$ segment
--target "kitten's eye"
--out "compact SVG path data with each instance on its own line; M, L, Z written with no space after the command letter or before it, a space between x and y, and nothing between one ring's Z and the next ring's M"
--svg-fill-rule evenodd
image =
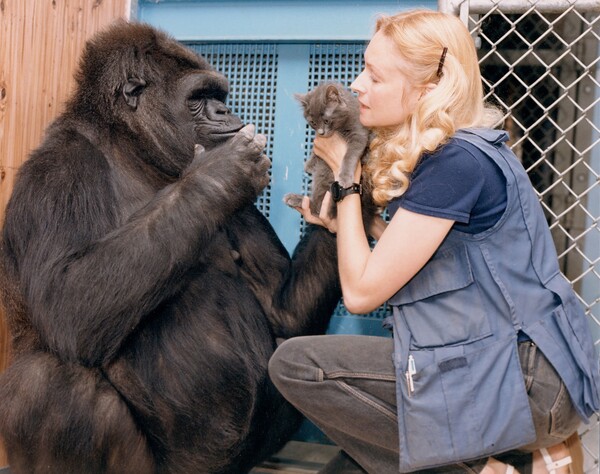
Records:
M329 125L330 121L329 119L324 119L324 123L325 125Z

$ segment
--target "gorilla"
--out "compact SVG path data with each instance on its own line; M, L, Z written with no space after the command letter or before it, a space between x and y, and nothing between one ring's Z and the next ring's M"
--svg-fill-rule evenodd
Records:
M149 25L120 21L97 35L86 45L76 77L77 85L63 112L48 129L43 143L21 167L5 216L1 239L2 297L12 341L12 364L0 377L0 435L8 452L13 473L244 473L282 447L301 422L300 414L285 402L268 379L267 363L279 339L324 332L340 296L334 235L322 228L309 228L290 257L268 222L253 203L268 182L270 161L263 153L266 139L231 113L224 103L228 93L228 81L208 65L207 61Z

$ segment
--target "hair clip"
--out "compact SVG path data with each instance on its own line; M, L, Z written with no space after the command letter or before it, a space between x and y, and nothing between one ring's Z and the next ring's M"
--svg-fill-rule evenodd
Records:
M447 52L448 48L446 47L444 47L439 62L439 64L437 72L437 77L441 77L443 75L443 71L442 70L444 65L445 59Z

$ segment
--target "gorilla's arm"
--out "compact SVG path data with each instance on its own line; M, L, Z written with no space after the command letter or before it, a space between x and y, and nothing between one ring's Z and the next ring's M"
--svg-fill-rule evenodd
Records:
M101 364L113 358L122 343L146 315L180 289L184 282L185 271L202 260L202 250L216 230L241 206L252 201L268 179L266 173L269 163L262 153L262 146L240 133L227 144L197 155L180 180L161 189L141 208L130 217L118 215L114 189L111 185L109 166L104 156L82 137L61 141L60 160L57 149L43 151L25 163L8 207L4 233L4 246L21 286L34 325L49 348L70 360L79 360L90 365Z
M321 334L326 331L330 318L342 295L338 274L336 237L321 226L310 225L293 253L291 265L287 268L279 287L274 296L274 311L271 319L278 337L288 338L298 335Z
M338 276L336 240L335 236L322 227L310 225L295 250L291 259L270 225L254 206L250 206L242 213L238 213L234 218L236 224L228 227L230 233L238 233L234 236L241 258L241 270L268 317L276 337L286 338L303 335L324 333L334 310L341 297L341 289ZM268 247L265 242L272 243Z

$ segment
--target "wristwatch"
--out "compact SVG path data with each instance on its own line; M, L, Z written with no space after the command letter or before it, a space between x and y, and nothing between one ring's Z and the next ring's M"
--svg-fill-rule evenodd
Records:
M345 197L352 194L357 194L362 195L362 185L359 183L354 183L350 186L345 188L344 189L338 181L334 181L331 185L330 190L333 201L337 203L341 201Z

